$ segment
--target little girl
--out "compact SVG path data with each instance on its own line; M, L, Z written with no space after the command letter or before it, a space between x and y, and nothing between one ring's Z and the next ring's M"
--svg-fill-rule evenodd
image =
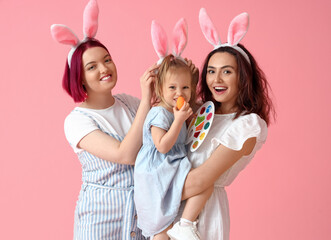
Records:
M168 55L160 65L158 74L155 82L154 105L147 115L143 128L143 145L136 159L134 182L135 180L134 195L138 218L138 227L142 229L144 236L149 237L155 235L153 239L168 239L166 232L171 226L177 214L180 205L183 185L187 175L191 168L191 164L187 157L187 153L185 145L185 141L187 133L186 120L192 115L192 110L189 103L194 103L195 99L196 82L193 81L191 69L182 59L176 58L172 55ZM192 203L185 208L193 211L201 210L208 199L211 192L206 191L199 195L195 196L190 199ZM185 102L181 109L176 109L176 102L179 96L183 97ZM188 219L193 222L196 219Z

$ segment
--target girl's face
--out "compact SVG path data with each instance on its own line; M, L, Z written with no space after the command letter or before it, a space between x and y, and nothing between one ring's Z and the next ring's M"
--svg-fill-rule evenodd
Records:
M187 71L182 69L177 69L174 71L169 71L166 73L162 89L163 101L167 104L165 104L168 109L168 110L172 111L173 110L168 107L174 108L172 107L176 106L177 99L180 95L184 98L185 102L189 102L191 98L192 84L191 74Z
M87 49L82 55L83 73L83 84L85 87L88 94L99 93L109 93L115 87L117 80L117 72L116 67L109 54L104 48L100 47L95 47Z
M239 91L238 87L239 77L238 73L237 64L235 57L229 53L225 52L218 52L213 55L209 60L207 68L206 82L212 94L214 99L218 102L222 103L220 109L216 109L216 113L223 113L221 114L231 113L236 111L236 102L238 95Z

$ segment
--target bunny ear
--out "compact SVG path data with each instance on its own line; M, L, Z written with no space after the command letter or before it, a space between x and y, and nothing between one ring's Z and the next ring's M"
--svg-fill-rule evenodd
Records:
M167 37L165 32L161 25L159 24L154 20L152 22L151 28L151 32L152 42L155 50L160 59L163 59L167 54L168 48Z
M85 37L94 38L97 32L98 26L98 16L99 12L98 5L96 1L97 0L90 0L88 4L86 6L83 15L83 29L84 35Z
M218 33L206 11L204 8L201 8L199 14L199 21L201 29L206 39L215 47L221 44L221 41L219 37Z
M53 24L52 26L51 24L51 34L54 40L58 41L59 43L75 46L78 44L79 40L78 38L71 29L64 25L57 24Z
M233 45L237 45L245 35L247 33L249 24L249 17L248 13L245 12L237 16L231 21L228 32L228 43L233 46Z
M184 18L181 18L176 24L173 31L173 51L175 56L180 56L187 44L187 34L188 36L187 24Z

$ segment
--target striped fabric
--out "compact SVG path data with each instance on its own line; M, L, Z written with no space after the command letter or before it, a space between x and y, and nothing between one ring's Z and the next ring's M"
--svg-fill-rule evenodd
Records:
M74 240L123 240L134 239L141 240L145 239L142 235L141 230L137 228L137 221L136 212L133 199L133 191L134 167L129 165L122 165L103 160L83 150L78 156L82 166L82 186L77 203L75 213ZM122 137L110 133L99 124L100 130L110 135L116 139L122 141Z

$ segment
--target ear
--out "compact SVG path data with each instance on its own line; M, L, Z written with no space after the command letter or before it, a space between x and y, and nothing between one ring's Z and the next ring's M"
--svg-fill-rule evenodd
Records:
M97 32L98 26L98 17L99 11L98 6L96 0L90 0L88 4L86 6L83 15L83 29L84 35L85 37L94 38Z
M79 40L78 38L71 29L64 25L57 24L53 24L52 26L51 24L51 34L54 40L58 41L59 43L75 46L78 44Z
M187 40L188 30L187 24L184 18L181 18L176 24L173 31L173 51L175 55L176 56L180 56L187 44Z
M159 25L154 19L152 22L151 28L151 32L152 42L155 50L160 59L162 59L167 55L168 49L167 37L165 32L161 25Z
M233 46L238 44L245 35L247 33L249 24L249 17L248 13L245 12L237 16L231 21L228 32L228 43Z
M221 40L220 39L217 31L207 13L205 9L203 8L201 8L199 14L199 21L201 29L206 39L215 47L221 44Z

